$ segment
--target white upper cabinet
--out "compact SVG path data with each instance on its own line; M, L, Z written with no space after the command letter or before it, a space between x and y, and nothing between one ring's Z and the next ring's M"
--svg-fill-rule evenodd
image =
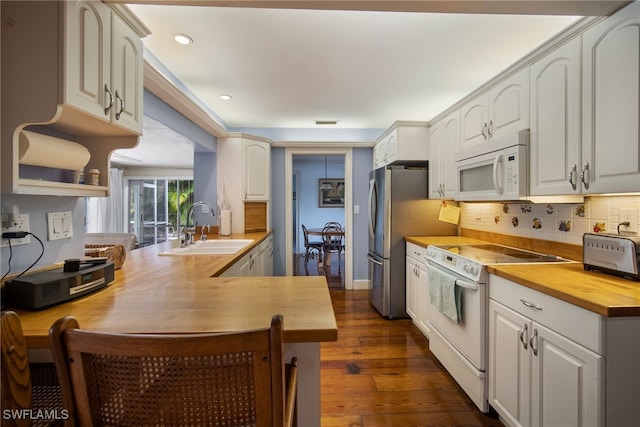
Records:
M245 211L246 203L257 202L267 202L267 213L270 196L271 168L271 146L269 140L240 133L234 133L225 138L217 138L217 155L216 168L218 189L217 194L232 211L231 216L232 233L245 233Z
M143 56L142 41L132 29L114 12L108 7L98 2L80 0L65 2L65 63L64 88L65 102L92 115L98 119L138 134L142 133Z
M426 161L429 157L429 129L427 123L423 122L396 122L375 142L373 150L373 165L374 169L385 166L397 161Z
M461 109L461 145L460 149L462 153L471 150L475 151L480 144L490 144L492 139L502 135L523 130L529 128L529 79L528 68L525 68L508 77L497 82L493 87L464 104ZM490 150L490 145L485 146Z
M580 113L581 79L581 37L576 37L532 64L530 70L531 92L530 163L530 194L535 196L546 195L570 194L577 191L576 173L572 172L581 162L580 158L581 150L580 130L581 124Z
M124 5L108 5L98 1L67 1L25 2L1 2L3 21L11 24L2 26L2 103L12 107L3 109L1 118L2 122L2 193L42 195L102 197L108 195L110 156L115 149L135 147L142 131L143 64L141 37L149 34L148 29ZM63 162L73 158L73 150L61 152L59 162L41 161L37 164L21 159L19 135L24 129L47 135L58 135L72 146L89 150L90 156L84 170L97 169L102 172L98 186L75 183L72 172L78 168L77 162Z
M583 109L582 162L578 167L579 172L578 177L582 182L583 192L592 193L625 192L636 192L640 191L640 50L640 2L635 2L583 33Z
M429 199L437 199L454 198L456 194L457 183L456 174L456 165L454 159L455 154L459 151L460 143L460 110L456 111L436 122L430 127L429 146Z
M268 142L246 139L242 139L242 154L243 162L242 164L244 181L244 200L251 201L268 201L270 194L270 156L271 148Z

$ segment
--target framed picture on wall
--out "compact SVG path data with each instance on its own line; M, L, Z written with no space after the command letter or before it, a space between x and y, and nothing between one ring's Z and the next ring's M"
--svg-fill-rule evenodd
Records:
M333 208L344 207L344 178L319 178L319 207L324 208Z

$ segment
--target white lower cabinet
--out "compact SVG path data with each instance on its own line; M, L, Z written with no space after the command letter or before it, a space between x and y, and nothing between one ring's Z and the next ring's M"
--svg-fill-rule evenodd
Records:
M489 281L490 298L489 305L489 403L499 413L502 420L510 426L635 426L640 416L637 394L640 385L640 317L606 317L492 274Z
M239 277L257 277L259 268L258 258L259 250L257 246L247 254L242 257L238 262L239 266Z
M425 336L429 337L430 330L427 320L427 312L429 304L428 283L428 275L426 267L426 248L407 242L406 245L406 310L408 315L412 318L413 322L421 331Z
M259 269L257 275L261 277L269 276L273 276L273 236L268 236L264 241L260 243L259 247L258 256L258 265Z
M221 275L221 277L260 277L273 276L273 236L269 235L268 237L232 265L227 268Z
M510 426L576 426L601 425L602 401L602 374L604 363L603 357L493 300L490 300L490 373L489 396L490 403Z
M418 270L417 266L418 262L413 258L407 254L406 259L406 311L410 318L415 321L417 317L417 307L418 303L417 299L418 279Z

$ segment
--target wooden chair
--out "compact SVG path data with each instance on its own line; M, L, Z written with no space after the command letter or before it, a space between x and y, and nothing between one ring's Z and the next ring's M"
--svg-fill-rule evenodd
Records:
M30 365L25 341L20 320L17 314L12 311L3 311L1 315L1 356L0 360L1 368L1 407L3 411L8 410L12 411L29 410L33 411L42 410L52 418L58 417L63 418L63 406L60 391L55 374L55 370L51 364L40 364ZM26 411L19 417L4 417L4 411L1 426L42 426L57 425L56 420L43 417L29 417Z
M32 401L32 392L28 357L26 345L21 326L20 320L16 313L11 311L3 311L1 315L1 388L2 398L1 396L2 409L18 410L23 409L31 409ZM9 425L30 425L29 420L3 420Z
M104 425L119 426L152 425L230 425L287 426L293 425L297 376L297 359L293 358L287 373L286 388L283 349L283 317L276 314L272 319L270 328L222 334L120 334L81 330L75 318L68 316L55 321L49 334L63 395L66 401L71 401L77 425Z
M322 261L323 249L324 244L323 241L309 241L308 230L304 224L301 225L303 232L304 237L305 253L305 267L306 267L310 256L314 251L318 253L319 263Z
M322 232L323 246L323 250L325 254L325 258L330 257L332 253L337 253L339 265L338 271L340 274L341 268L341 258L340 256L343 250L344 246L343 242L344 234L341 224L334 222L327 222L324 227Z

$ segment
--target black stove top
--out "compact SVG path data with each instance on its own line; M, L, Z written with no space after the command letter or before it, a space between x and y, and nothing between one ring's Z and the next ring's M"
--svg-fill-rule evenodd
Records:
M472 244L468 245L461 245L439 246L442 249L465 258L476 261L483 264L501 264L524 263L544 263L567 262L570 261L553 255L546 255L505 246L493 244Z

